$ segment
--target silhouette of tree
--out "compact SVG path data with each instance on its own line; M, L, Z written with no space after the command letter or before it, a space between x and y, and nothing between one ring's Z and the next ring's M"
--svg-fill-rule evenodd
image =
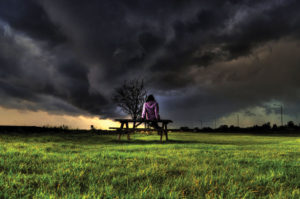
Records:
M221 130L225 130L226 132L229 128L228 125L223 125L219 126L220 131Z
M141 116L143 105L144 102L147 95L147 90L145 89L144 82L143 80L135 79L134 80L126 81L123 84L123 85L115 89L112 99L122 110L123 111L128 114L133 118L131 119L135 119Z
M193 130L193 132L199 132L201 130L197 127L196 126Z
M288 127L291 128L295 127L295 125L293 121L289 121L287 124Z
M268 122L264 124L263 123L262 128L264 130L270 130L271 129L271 125L270 122Z
M186 126L183 126L179 128L181 129L179 130L184 131L190 131L190 128Z

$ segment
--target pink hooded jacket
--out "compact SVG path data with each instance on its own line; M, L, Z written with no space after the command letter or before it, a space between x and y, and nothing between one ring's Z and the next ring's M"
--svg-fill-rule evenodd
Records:
M143 104L145 105L143 105L142 118L144 119L146 115L146 119L148 120L158 120L160 119L159 112L159 107L157 102L155 101L150 101Z

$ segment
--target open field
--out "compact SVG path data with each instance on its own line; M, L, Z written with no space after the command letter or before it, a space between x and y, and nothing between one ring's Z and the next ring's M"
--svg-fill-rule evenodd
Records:
M132 141L127 141L124 136L121 141L117 141L115 136L103 136L91 134L76 133L70 134L62 134L46 135L32 134L28 135L12 134L0 134L0 198L143 198L280 198L300 198L300 136L261 135L190 133L170 133L169 138L171 142L162 144L158 142L160 136L154 135L149 136L137 134L132 136Z

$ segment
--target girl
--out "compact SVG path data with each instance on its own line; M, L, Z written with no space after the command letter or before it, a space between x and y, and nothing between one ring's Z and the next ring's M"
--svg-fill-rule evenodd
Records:
M142 117L142 119L144 119L152 121L150 124L153 127L157 129L161 129L160 128L157 123L157 119L158 120L160 119L159 112L159 106L157 102L156 103L154 96L152 94L147 97L146 101L143 106Z

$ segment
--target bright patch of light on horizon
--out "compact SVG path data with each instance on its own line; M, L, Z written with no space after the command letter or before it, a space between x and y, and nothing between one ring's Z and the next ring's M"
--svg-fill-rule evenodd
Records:
M96 129L102 129L106 130L110 127L114 127L119 126L119 124L110 119L101 119L96 116L82 116L84 115L78 116L66 115L50 114L46 112L42 111L22 111L14 109L8 109L0 107L0 125L5 125L28 126L63 126L61 125L67 126L72 129L90 129L92 124Z

